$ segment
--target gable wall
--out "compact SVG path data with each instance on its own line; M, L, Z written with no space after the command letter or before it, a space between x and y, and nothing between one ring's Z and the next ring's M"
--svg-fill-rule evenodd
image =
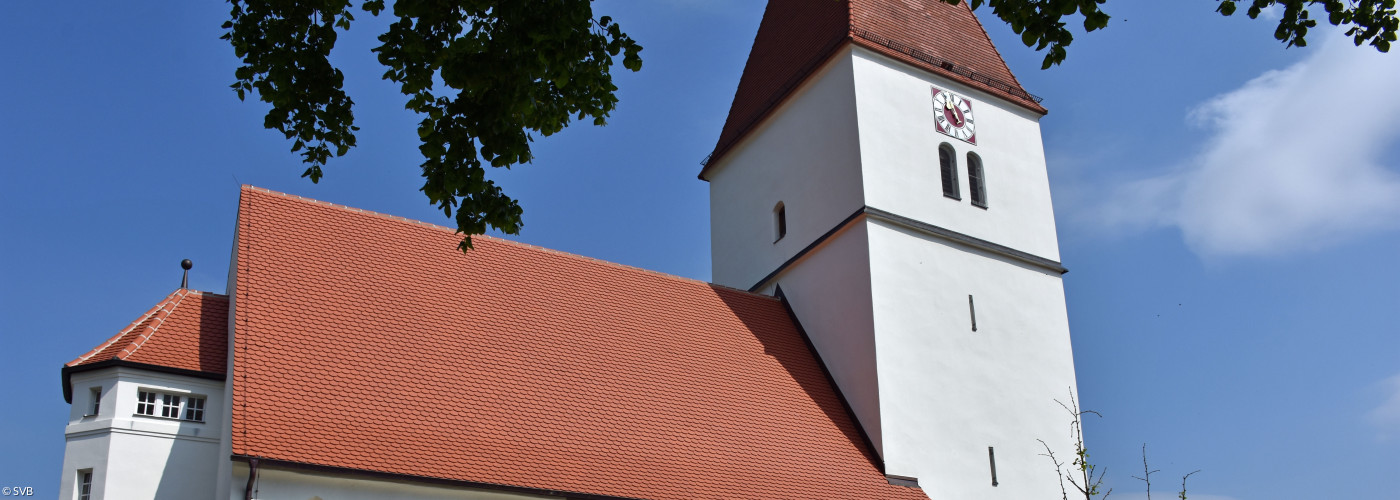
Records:
M746 290L862 206L854 93L850 48L841 51L730 152L709 172L713 282ZM786 207L787 235L775 243L773 208L781 200Z

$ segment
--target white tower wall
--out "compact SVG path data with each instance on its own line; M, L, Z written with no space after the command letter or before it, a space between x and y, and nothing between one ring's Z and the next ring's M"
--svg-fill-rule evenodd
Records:
M862 194L856 106L850 51L846 49L831 59L706 173L710 183L713 282L746 290L862 206ZM786 207L787 235L776 242L772 210L780 200Z
M856 223L848 226L825 241L788 268L765 288L764 293L772 293L779 283L792 309L822 360L878 454L882 449L881 391L878 378L870 267L867 263L871 260L869 235L865 224Z
M1037 114L1005 100L857 47L847 46L710 171L714 281L721 284L773 294L779 285L891 476L915 477L931 497L1016 499L1053 495L1059 488L1039 438L1064 458L1073 455L1073 444L1065 434L1070 417L1060 405L1076 386L1050 191ZM972 99L977 137L976 146L939 133L935 128L931 92L934 86ZM961 201L942 196L938 148L944 142L955 150ZM966 166L967 153L974 153L982 160L989 207L972 206ZM772 244L772 206L781 199L787 207L788 236ZM995 450L997 484L993 486L989 446ZM973 332L969 296L973 296L978 328Z
M72 374L73 402L69 423L65 430L66 443L59 499L77 498L78 470L93 470L93 498L146 498L160 500L209 499L212 493L210 485L216 478L219 459L217 438L227 424L222 416L223 382L123 367L112 367ZM200 423L135 415L139 390L206 397L204 421ZM90 407L89 388L103 386L102 402L98 416L85 415Z
M1038 115L996 97L861 48L855 48L853 61L865 204L906 217L933 224L1051 260L1059 260L1058 244ZM933 118L931 87L950 90L973 100L977 146L937 132ZM962 201L943 197L937 147L945 142L955 149ZM971 206L965 159L969 151L982 157L989 205L986 210Z
M713 282L731 287L749 290L864 206L861 182L859 138L851 48L837 52L762 123L709 170ZM879 449L880 419L870 287L869 247L865 228L852 226L828 238L760 287L761 292L772 294L779 280L813 344L822 353L845 353L841 355L824 355L824 362L873 444ZM785 204L787 235L776 241L773 208L780 201Z
M1070 417L1054 400L1066 401L1076 383L1060 272L922 231L907 224L870 221L870 259L884 456L887 474L919 478L927 490L954 498L1030 498L1058 488L1038 439L1045 440L1064 455L1072 454L1073 444L1064 435ZM934 226L1051 262L1060 258L1038 116L1005 100L857 47L853 61L866 204L916 222ZM932 88L957 92L973 101L977 145L938 133L933 120ZM945 142L955 150L961 201L943 195L937 149ZM966 159L969 152L981 157L989 201L986 210L971 205ZM988 447L995 448L998 486L993 487ZM978 330L971 331L974 305Z
M873 297L886 473L917 478L927 491L948 498L1038 498L1059 488L1038 438L1047 442L1063 457L1072 455L1073 443L1066 438L1069 415L1054 400L1068 401L1069 390L1076 386L1061 279L1057 273L964 246L905 227L872 220L870 227ZM995 448L998 485L993 488L988 447ZM977 331L972 331L973 313L968 297L973 296Z

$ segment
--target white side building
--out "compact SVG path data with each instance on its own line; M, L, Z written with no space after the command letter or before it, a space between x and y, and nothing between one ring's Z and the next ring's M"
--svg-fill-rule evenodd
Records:
M59 498L80 500L128 498L175 500L210 498L220 460L219 441L228 428L228 408L224 406L224 382L227 330L217 325L227 321L227 296L179 289L108 341L65 366L63 373L65 395L72 405L65 433L66 444Z

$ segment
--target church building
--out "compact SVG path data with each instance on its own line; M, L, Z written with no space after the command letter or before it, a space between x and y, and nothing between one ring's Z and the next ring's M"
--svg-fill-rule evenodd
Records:
M408 499L1010 499L1053 498L1062 486L1044 449L1073 455L1063 401L1077 390L1040 119L1047 110L1016 81L969 7L935 0L770 0L716 147L698 175L710 187L712 284L490 237L475 237L472 252L455 250L459 235L449 228L248 186L241 189L226 291L215 293L178 288L115 335L61 368L63 395L71 404L60 492L62 500L129 499L307 500Z

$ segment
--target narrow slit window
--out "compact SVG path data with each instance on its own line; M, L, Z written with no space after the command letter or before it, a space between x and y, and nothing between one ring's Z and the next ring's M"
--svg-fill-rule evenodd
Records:
M991 478L991 484L995 487L999 485L997 476L994 448L990 446L988 448L990 466Z
M774 207L775 242L782 239L786 235L787 227L785 215L785 206L781 201Z
M944 196L951 198L960 200L960 192L955 161L955 154L952 147L945 143L939 146L939 154L940 170L942 186Z
M90 469L78 471L78 496L79 500L92 500L92 491L93 473Z
M975 206L982 208L987 208L987 195L985 183L985 176L982 162L978 156L972 153L968 153L967 158L967 168L969 180L969 186L971 197L971 203Z
M95 387L90 389L91 402L89 415L98 415L100 410L101 397L102 389L99 387Z
M969 306L971 325L971 329L973 332L977 332L977 325L973 295L970 294L968 297L969 301Z

